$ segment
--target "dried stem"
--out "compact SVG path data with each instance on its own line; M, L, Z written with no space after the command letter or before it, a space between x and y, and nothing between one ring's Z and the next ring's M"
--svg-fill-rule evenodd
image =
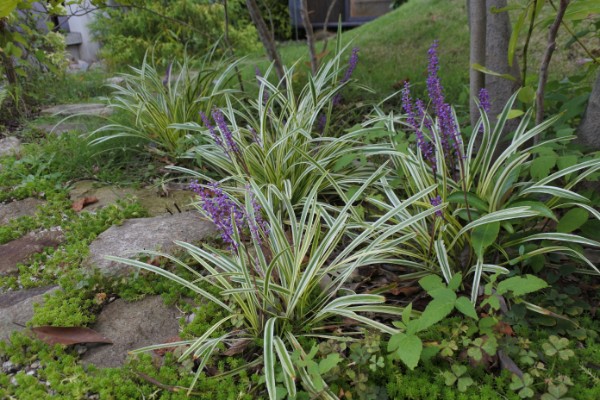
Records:
M566 10L571 0L561 0L559 6L555 19L550 28L548 38L548 44L541 63L538 86L536 94L536 124L542 123L544 118L544 92L548 77L548 68L554 51L556 47L556 37Z

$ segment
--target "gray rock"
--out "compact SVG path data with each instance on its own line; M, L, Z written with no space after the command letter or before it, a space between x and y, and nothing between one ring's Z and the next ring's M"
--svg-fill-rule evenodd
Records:
M81 104L75 104L59 105L42 109L42 114L51 115L61 115L65 116L76 115L83 115L106 116L112 114L113 110L104 104L90 103L83 103Z
M173 214L182 211L188 211L195 208L191 204L194 194L188 190L175 189L169 190L167 194L160 192L155 188L145 188L139 189L127 188L123 188L112 186L98 186L96 181L85 180L74 183L69 193L70 199L73 201L87 197L95 197L98 201L95 203L85 206L84 211L93 212L108 205L115 203L118 200L129 198L135 198L151 217L166 214L170 210Z
M99 367L110 368L121 366L124 362L128 352L145 346L167 342L179 334L179 325L178 321L180 314L176 308L165 306L160 296L150 296L138 302L128 303L121 299L107 305L98 317L97 322L92 328L113 341L113 345L105 345L89 349L82 357L82 362L94 364Z
M12 220L24 216L33 216L36 212L39 206L40 206L46 202L38 199L32 198L28 198L23 200L0 204L0 225L4 225L8 224Z
M6 137L1 139L0 140L0 157L4 156L17 155L21 154L21 142L18 138L14 137Z
M169 252L177 248L173 241L180 241L192 243L198 242L215 233L216 229L213 223L204 219L196 212L186 212L178 214L159 216L160 217L134 219L128 220L121 226L113 226L101 234L89 245L90 255L85 264L99 268L100 272L107 276L123 275L133 272L134 268L105 259L104 255L109 255L130 258L149 250L158 250Z
M124 83L125 82L125 78L118 76L114 77L108 78L105 80L105 84L110 85L120 85Z
M8 339L12 332L22 330L24 325L33 317L33 305L37 303L42 303L44 294L53 292L59 288L56 286L51 286L11 292L0 294L0 341Z
M46 248L50 247L57 248L64 240L64 234L59 228L58 229L50 230L36 232L32 232L20 238L7 243L0 246L0 276L19 272L18 271L17 265L25 262L33 255L41 252Z

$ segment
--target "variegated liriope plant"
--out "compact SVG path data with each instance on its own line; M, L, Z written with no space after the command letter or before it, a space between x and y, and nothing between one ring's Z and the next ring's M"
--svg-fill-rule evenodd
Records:
M246 190L245 200L240 202L217 187L197 189L202 200L199 209L214 221L224 235L229 235L231 247L230 252L205 245L200 247L185 243L178 243L201 267L201 272L168 254L160 254L190 271L198 282L203 282L216 288L217 295L210 294L194 281L188 281L169 271L144 262L113 257L109 259L153 272L177 282L224 309L228 315L216 323L197 339L146 347L139 352L163 347L188 346L181 358L193 356L199 363L194 383L213 355L225 346L243 349L243 357L253 359L231 374L256 366L262 366L269 399L276 399L283 389L291 398L295 397L298 384L314 396L326 399L337 399L320 376L306 366L309 358L302 343L317 338L350 341L360 337L363 327L394 335L398 330L371 318L368 313L402 314L402 308L384 305L384 296L369 294L357 294L344 286L348 279L360 266L381 264L397 258L397 250L407 238L397 234L437 212L441 207L427 209L417 216L392 224L390 218L413 204L414 199L393 207L388 214L371 222L370 227L348 242L347 233L352 205L386 170L382 167L359 188L344 207L333 216L317 201L321 178L316 180L312 188L300 205L292 203L293 188L287 184L282 192L275 185L261 186L251 180ZM431 195L432 187L418 194L415 198ZM359 325L348 325L342 321L347 318L357 321ZM339 334L331 335L326 332L333 326ZM283 384L277 384L277 376L283 377Z
M91 133L91 145L122 138L134 138L147 145L146 149L165 157L176 158L187 152L194 144L189 135L190 131L174 128L173 124L200 120L199 113L211 110L213 106L221 104L224 94L236 91L227 87L238 61L227 63L213 59L211 52L196 62L187 56L180 62L172 62L163 76L147 53L140 68L131 67L131 72L118 75L124 80L120 83L112 83L108 85L114 91L108 98L108 106L113 109L120 118L128 118L127 123L117 119Z
M359 129L339 135L330 135L332 112L341 91L349 81L349 73L357 63L357 54L354 50L348 68L340 62L344 51L338 42L335 56L321 67L315 76L308 76L308 82L299 90L293 90L295 67L286 69L284 78L276 85L269 80L272 68L267 71L264 77L258 76L260 88L257 98L248 101L230 96L226 98L226 107L212 110L211 114L203 115L204 124L190 123L172 125L177 128L198 132L208 139L206 144L197 147L190 152L191 157L199 156L203 164L220 176L229 180L228 186L244 187L249 177L260 186L275 185L280 191L289 190L292 204L297 205L311 192L318 181L320 196L347 191L349 187L359 185L377 169L368 157L389 153L389 146L378 144L364 144L361 139L370 129ZM192 175L201 181L212 181L210 177L199 172L175 168Z
M582 209L594 218L600 219L600 213L591 206L588 199L572 190L581 181L600 170L600 158L595 158L559 170L541 179L529 178L528 170L534 158L536 149L565 138L536 141L558 118L552 118L536 126L531 123L531 110L524 114L516 130L511 133L509 145L502 151L497 151L507 120L518 95L511 97L492 127L485 110L487 101L485 91L480 98L480 118L467 143L463 142L458 121L452 108L444 99L440 82L434 44L430 50L429 75L427 84L430 100L429 106L418 100L413 103L407 83L403 93L404 115L385 115L381 110L371 123L384 123L395 140L396 152L392 157L400 187L396 192L385 182L381 185L387 196L388 202L371 199L372 203L385 212L402 203L404 197L409 197L432 185L436 187L433 195L413 204L417 209L405 209L389 221L393 223L401 222L414 213L442 203L443 210L409 227L402 234L414 233L414 238L405 245L405 257L399 262L416 271L411 277L434 273L442 276L448 284L458 272L470 280L471 301L475 303L480 293L480 282L487 273L505 274L515 269L528 273L532 263L545 263L543 257L549 253L564 255L583 267L579 271L598 275L599 270L583 253L581 246L600 247L597 241L572 233L557 232L555 223L560 215L571 209ZM396 140L407 131L414 131L417 146L412 147L403 140Z

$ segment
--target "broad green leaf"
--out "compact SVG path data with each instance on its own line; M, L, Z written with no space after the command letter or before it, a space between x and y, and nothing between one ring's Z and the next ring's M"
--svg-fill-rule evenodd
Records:
M517 297L546 288L548 286L545 281L533 275L528 274L524 276L517 276L509 278L500 282L497 287L497 294L503 295L510 291Z
M557 160L557 165L559 169L560 170L576 165L578 161L578 157L575 155L568 155L564 156L560 156Z
M489 206L487 202L483 200L473 193L467 192L465 197L465 192L461 191L456 191L449 195L445 200L449 203L462 204L466 205L468 202L468 205L474 207L480 211L486 212L489 210Z
M453 276L448 284L448 289L449 289L456 292L459 288L462 281L462 274L460 273L458 273Z
M324 359L319 362L319 372L321 375L326 373L336 366L339 363L340 359L340 355L337 353L334 353L330 354Z
M585 209L579 208L574 208L565 213L559 221L557 225L557 231L563 233L568 233L572 232L576 230L586 223L589 217L589 213Z
M2 0L0 3L0 18L7 17L8 15L14 11L20 1L21 0Z
M397 340L397 347L395 351L395 355L410 369L413 370L418 364L421 354L423 346L420 338L414 335L398 334L402 336Z
M475 309L473 305L469 299L467 297L461 296L456 300L455 305L456 309L465 315L472 318L478 321L478 317Z
M338 172L346 167L355 160L356 160L358 156L357 155L353 153L348 153L350 154L346 154L338 159L335 164L333 168L334 172Z
M437 275L427 275L419 280L419 283L422 288L429 293L430 292L435 289L444 287L444 285L441 278Z
M430 327L443 319L453 311L456 299L456 294L449 289L445 289L445 291L440 292L440 294L429 303L418 320L418 331L422 331Z
M491 223L474 228L471 234L471 238L473 249L476 255L482 258L484 254L486 249L497 239L500 229L500 222L493 222Z
M412 303L408 303L410 304L406 307L405 308L402 314L402 322L406 325L410 322L411 318L412 308Z
M530 86L526 86L521 88L518 93L518 100L524 103L533 103L536 94L534 89Z
M530 169L531 176L535 179L538 180L548 177L552 169L556 165L557 157L549 155L550 156L541 156L534 159L531 164Z
M513 119L521 116L525 114L524 113L522 110L516 109L511 109L507 114L506 120L507 119Z

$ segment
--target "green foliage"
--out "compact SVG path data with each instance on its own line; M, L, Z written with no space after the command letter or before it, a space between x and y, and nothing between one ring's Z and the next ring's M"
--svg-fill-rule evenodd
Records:
M240 151L231 151L228 146L220 146L217 141L228 144L227 133L221 126L216 131L215 136L209 135L209 128L196 123L177 124L180 129L200 132L203 137L210 138L208 143L194 148L190 153L199 159L200 166L207 166L223 179L223 184L234 187L243 187L248 179L252 179L262 188L272 185L282 191L290 191L292 203L295 207L313 190L315 183L319 183L319 196L342 196L352 187L358 186L377 169L372 159L389 151L385 146L374 144L362 144L371 129L355 129L336 138L332 132L337 122L332 116L332 100L345 86L338 83L339 75L346 67L341 65L342 50L338 46L336 55L319 69L316 75L308 78L308 82L296 94L292 87L295 71L294 67L286 70L285 78L276 85L269 81L271 67L260 81L260 88L257 98L249 102L228 97L227 106L223 112L230 126L226 127ZM204 181L212 181L211 177L204 173L175 168L180 171L188 173ZM324 118L326 124L321 123Z
M567 255L573 260L587 266L591 273L598 274L598 269L581 251L580 245L598 247L600 242L575 234L559 232L573 230L586 222L588 215L600 220L600 214L589 205L591 200L571 190L580 182L600 170L600 159L592 158L549 174L540 179L529 179L525 173L530 170L532 154L544 146L557 141L552 139L532 145L526 144L551 126L556 117L532 128L529 123L530 110L522 119L507 148L499 155L493 156L508 115L516 98L516 93L506 105L495 126L491 127L483 109L481 119L474 128L468 143L459 144L462 159L459 173L451 164L452 156L444 152L435 123L430 139L436 143L435 157L438 163L437 171L433 171L421 154L408 146L404 135L399 133L394 136L397 153L392 157L398 172L397 182L403 182L399 189L408 197L417 195L420 191L433 185L445 206L441 213L412 226L414 237L406 254L412 254L413 260L405 264L424 273L437 271L448 283L456 272L472 276L471 301L476 301L481 279L488 273L506 273L515 266L537 272L546 265L547 254L559 253ZM558 221L557 214L571 211L580 218L565 220L556 233L550 220ZM389 188L383 188L391 204L398 204L403 197ZM431 207L429 199L422 198L413 214ZM378 200L370 200L373 205L388 213L391 208ZM387 126L391 128L396 123L403 123L401 118L389 115ZM397 221L408 218L411 211L397 214ZM475 150L477 140L481 140L480 149L476 154ZM386 117L382 114L371 123Z
M128 0L120 3L123 7L112 7L99 14L91 26L96 39L104 44L99 54L111 69L129 66L137 66L142 63L147 49L153 48L156 64L165 67L173 60L183 58L185 54L200 55L209 52L215 42L220 41L221 55L226 52L226 43L222 40L225 28L225 14L222 2L214 2L203 0L162 0L158 1L144 0ZM229 13L229 41L236 53L243 54L260 49L254 24L248 23L247 13L241 0L228 1Z
M240 248L230 253L207 246L203 248L178 242L203 268L204 274L188 269L200 280L208 283L218 290L219 295L213 295L192 282L168 271L146 263L114 257L108 258L159 274L181 284L222 308L226 316L213 325L200 338L166 345L151 346L141 351L158 347L191 345L180 357L182 361L192 354L201 362L194 383L215 350L224 342L248 340L260 349L258 357L253 356L244 368L264 364L264 380L270 398L277 398L276 365L281 365L285 389L292 398L297 391L294 379L298 377L304 389L313 394L318 393L325 398L335 398L331 390L314 376L321 366L312 364L313 352L305 352L299 341L318 332L325 326L337 325L345 337L357 330L343 325L338 318L349 318L359 321L361 325L387 333L397 333L394 329L361 314L365 312L398 313L399 309L382 305L384 297L376 295L340 293L341 288L353 271L363 265L383 262L394 257L394 248L379 240L374 240L369 230L334 254L348 228L347 223L352 204L373 181L381 177L379 172L366 181L336 216L329 215L324 207L317 202L318 181L305 199L297 217L289 191L284 194L271 185L263 189L250 180L250 185L255 197L246 194L245 211L254 216L254 201L259 204L268 224L268 235L263 231L259 238L252 234L252 244L238 243ZM227 329L234 317L240 329L234 330ZM385 222L386 216L372 224L379 227ZM330 359L321 367L328 370L334 360ZM163 255L181 265L186 266L172 256ZM325 223L330 228L323 233L320 226ZM213 334L222 330L226 332L214 339ZM235 230L235 236L238 241L242 233ZM250 354L257 354L249 349Z
M140 68L132 68L132 73L119 75L125 80L122 84L110 84L113 92L109 98L109 106L127 116L127 122L115 121L92 132L92 146L117 139L129 138L149 145L149 150L162 156L175 157L183 154L191 145L187 130L177 129L174 125L186 122L200 121L200 112L208 113L220 100L224 93L234 91L226 88L233 69L238 63L234 62L227 66L220 63L213 65L210 54L202 58L198 71L193 71L190 58L185 57L182 63L173 63L164 77L160 75L154 61L149 61L147 54ZM196 142L205 143L207 138L198 137Z
M391 336L388 345L388 351L391 359L399 359L411 370L417 366L422 355L423 349L422 341L417 334L428 329L448 316L455 308L465 315L477 320L478 316L473 306L466 297L457 297L455 293L461 283L461 273L455 275L448 288L437 275L430 275L421 279L419 283L433 299L428 304L423 312L415 318L411 319L412 309L412 304L403 311L402 320L393 324L402 331ZM459 382L460 388L464 387L464 381L457 378L461 375L455 375Z

